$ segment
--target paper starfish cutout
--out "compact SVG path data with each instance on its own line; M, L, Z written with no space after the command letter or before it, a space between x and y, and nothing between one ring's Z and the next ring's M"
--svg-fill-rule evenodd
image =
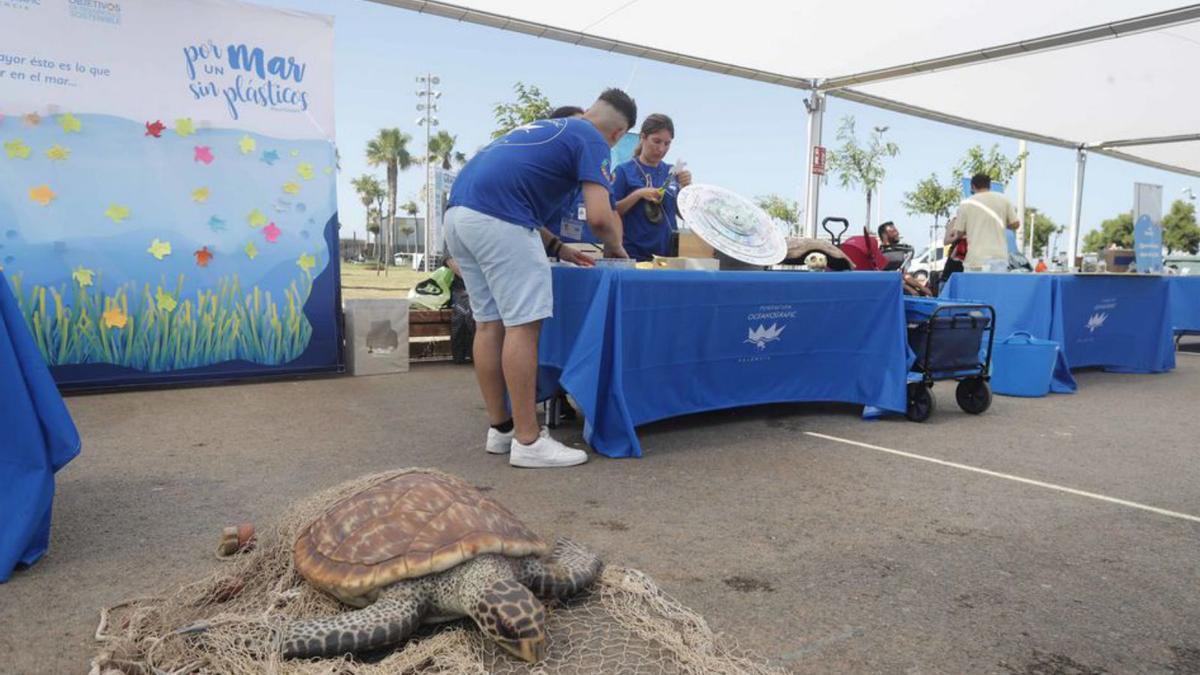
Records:
M244 252L251 261L256 258L258 254L257 248L253 242L247 242L244 248Z
M210 147L206 146L194 146L194 162L201 162L207 165L212 163L214 160L214 156Z
M112 204L104 211L104 215L111 219L115 223L119 223L128 218L130 214L130 209L124 206Z
M296 264L307 273L315 266L316 262L315 258L307 253L303 253L298 259Z
M159 309L166 312L172 312L177 306L177 301L171 294L167 293L161 288L158 288L156 295L156 301Z
M192 118L179 118L175 120L175 125L174 129L177 135L181 137L186 137L195 134L195 127Z
M312 180L314 177L314 167L308 163L301 163L297 168L297 174L305 180Z
M70 154L70 150L62 145L56 144L46 151L46 157L53 161L64 161L68 159Z
M238 142L238 147L242 154L249 154L255 151L256 147L256 143L254 139L248 135L244 135Z
M113 304L108 307L102 315L102 320L106 327L122 329L127 325L128 317L120 306Z
M260 161L272 166L280 159L278 152L274 150L263 151Z
M258 209L254 209L248 214L247 218L248 222L251 227L256 229L265 225L268 221L267 217Z
M167 128L161 121L156 121L154 122L145 122L145 128L146 130L144 135L156 138L161 138L161 134Z
M158 260L162 261L164 257L171 254L171 246L169 242L163 242L156 238L155 237L147 251Z
M299 184L294 182L288 182L283 185L282 189L285 193L294 195L299 193L301 188Z
M207 246L205 246L194 252L197 266L202 267L207 267L209 262L213 259L214 254L208 250Z
M82 129L82 122L71 113L67 113L59 116L58 120L61 127L65 133L79 133Z
M52 191L48 185L42 185L29 189L29 196L31 200L43 206L47 206L57 195Z
M94 271L81 266L74 269L72 277L77 284L81 287L85 287L93 285L93 281Z
M268 243L275 243L280 235L282 231L272 222L262 230L265 238Z
M29 159L31 152L31 148L25 144L19 139L15 139L4 143L4 147L6 154L9 159Z
M24 123L29 126L38 126L41 121L41 116L35 112L36 113L32 113L26 114L23 118Z
M208 221L208 225L212 231L217 232L226 230L226 222L222 219L216 216L212 216Z
M194 202L201 203L206 202L210 195L210 190L206 187L202 187L195 190L191 193L191 197Z

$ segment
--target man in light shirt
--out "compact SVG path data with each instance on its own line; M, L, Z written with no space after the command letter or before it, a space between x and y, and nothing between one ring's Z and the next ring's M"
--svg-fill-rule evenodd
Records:
M988 261L994 259L1004 261L1003 269L1007 269L1009 251L1005 232L1006 228L1016 230L1019 226L1018 214L1011 202L1000 193L991 192L991 177L981 173L971 177L971 188L972 196L962 202L946 233L945 244L956 244L960 238L967 238L967 253L964 263L965 270L983 270Z

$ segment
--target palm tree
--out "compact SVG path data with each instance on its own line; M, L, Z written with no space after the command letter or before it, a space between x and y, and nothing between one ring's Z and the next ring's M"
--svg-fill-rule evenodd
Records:
M397 203L397 183L399 171L408 169L413 163L413 159L406 145L412 140L410 136L402 132L397 128L381 129L376 138L367 142L366 155L368 163L373 166L385 165L387 173L387 185L388 207L386 219L380 219L384 226L385 266L391 263L393 243L392 241Z
M372 226L372 207L376 206L385 192L377 177L368 174L364 174L350 181L360 198L367 211L367 228L368 234L376 234L376 252L379 248L378 235L380 231L378 224L382 215L381 210L377 209L375 214L376 218Z
M441 129L437 134L430 138L428 149L428 158L430 162L440 163L443 170L450 170L453 162L461 166L466 163L466 154L453 150L457 140L457 135L452 135Z
M411 218L415 219L419 211L419 207L415 201L411 199L401 206L405 213ZM415 229L414 224L406 224L401 231L405 235L406 247L411 253L411 236Z

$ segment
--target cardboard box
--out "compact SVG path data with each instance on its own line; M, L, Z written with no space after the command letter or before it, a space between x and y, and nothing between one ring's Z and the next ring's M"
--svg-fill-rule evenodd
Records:
M681 230L679 233L679 243L678 258L699 258L704 259L711 258L715 258L715 253L714 249L696 234L687 230Z
M1135 252L1131 249L1106 249L1104 252L1104 259L1108 273L1126 273L1135 260Z
M367 299L344 301L347 369L354 376L409 372L409 306L407 299Z
M713 258L660 257L655 255L653 262L653 269L692 270L700 270L715 271L719 269L719 261Z

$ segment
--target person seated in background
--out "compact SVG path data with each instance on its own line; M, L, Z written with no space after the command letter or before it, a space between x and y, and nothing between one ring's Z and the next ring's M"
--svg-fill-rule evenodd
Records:
M650 115L644 120L633 158L617 167L615 173L614 194L624 230L623 245L630 257L640 261L650 261L655 256L671 256L671 237L677 226L677 192L692 182L691 171L681 170L672 178L671 165L663 161L674 139L675 133L673 122L667 115L656 113Z

